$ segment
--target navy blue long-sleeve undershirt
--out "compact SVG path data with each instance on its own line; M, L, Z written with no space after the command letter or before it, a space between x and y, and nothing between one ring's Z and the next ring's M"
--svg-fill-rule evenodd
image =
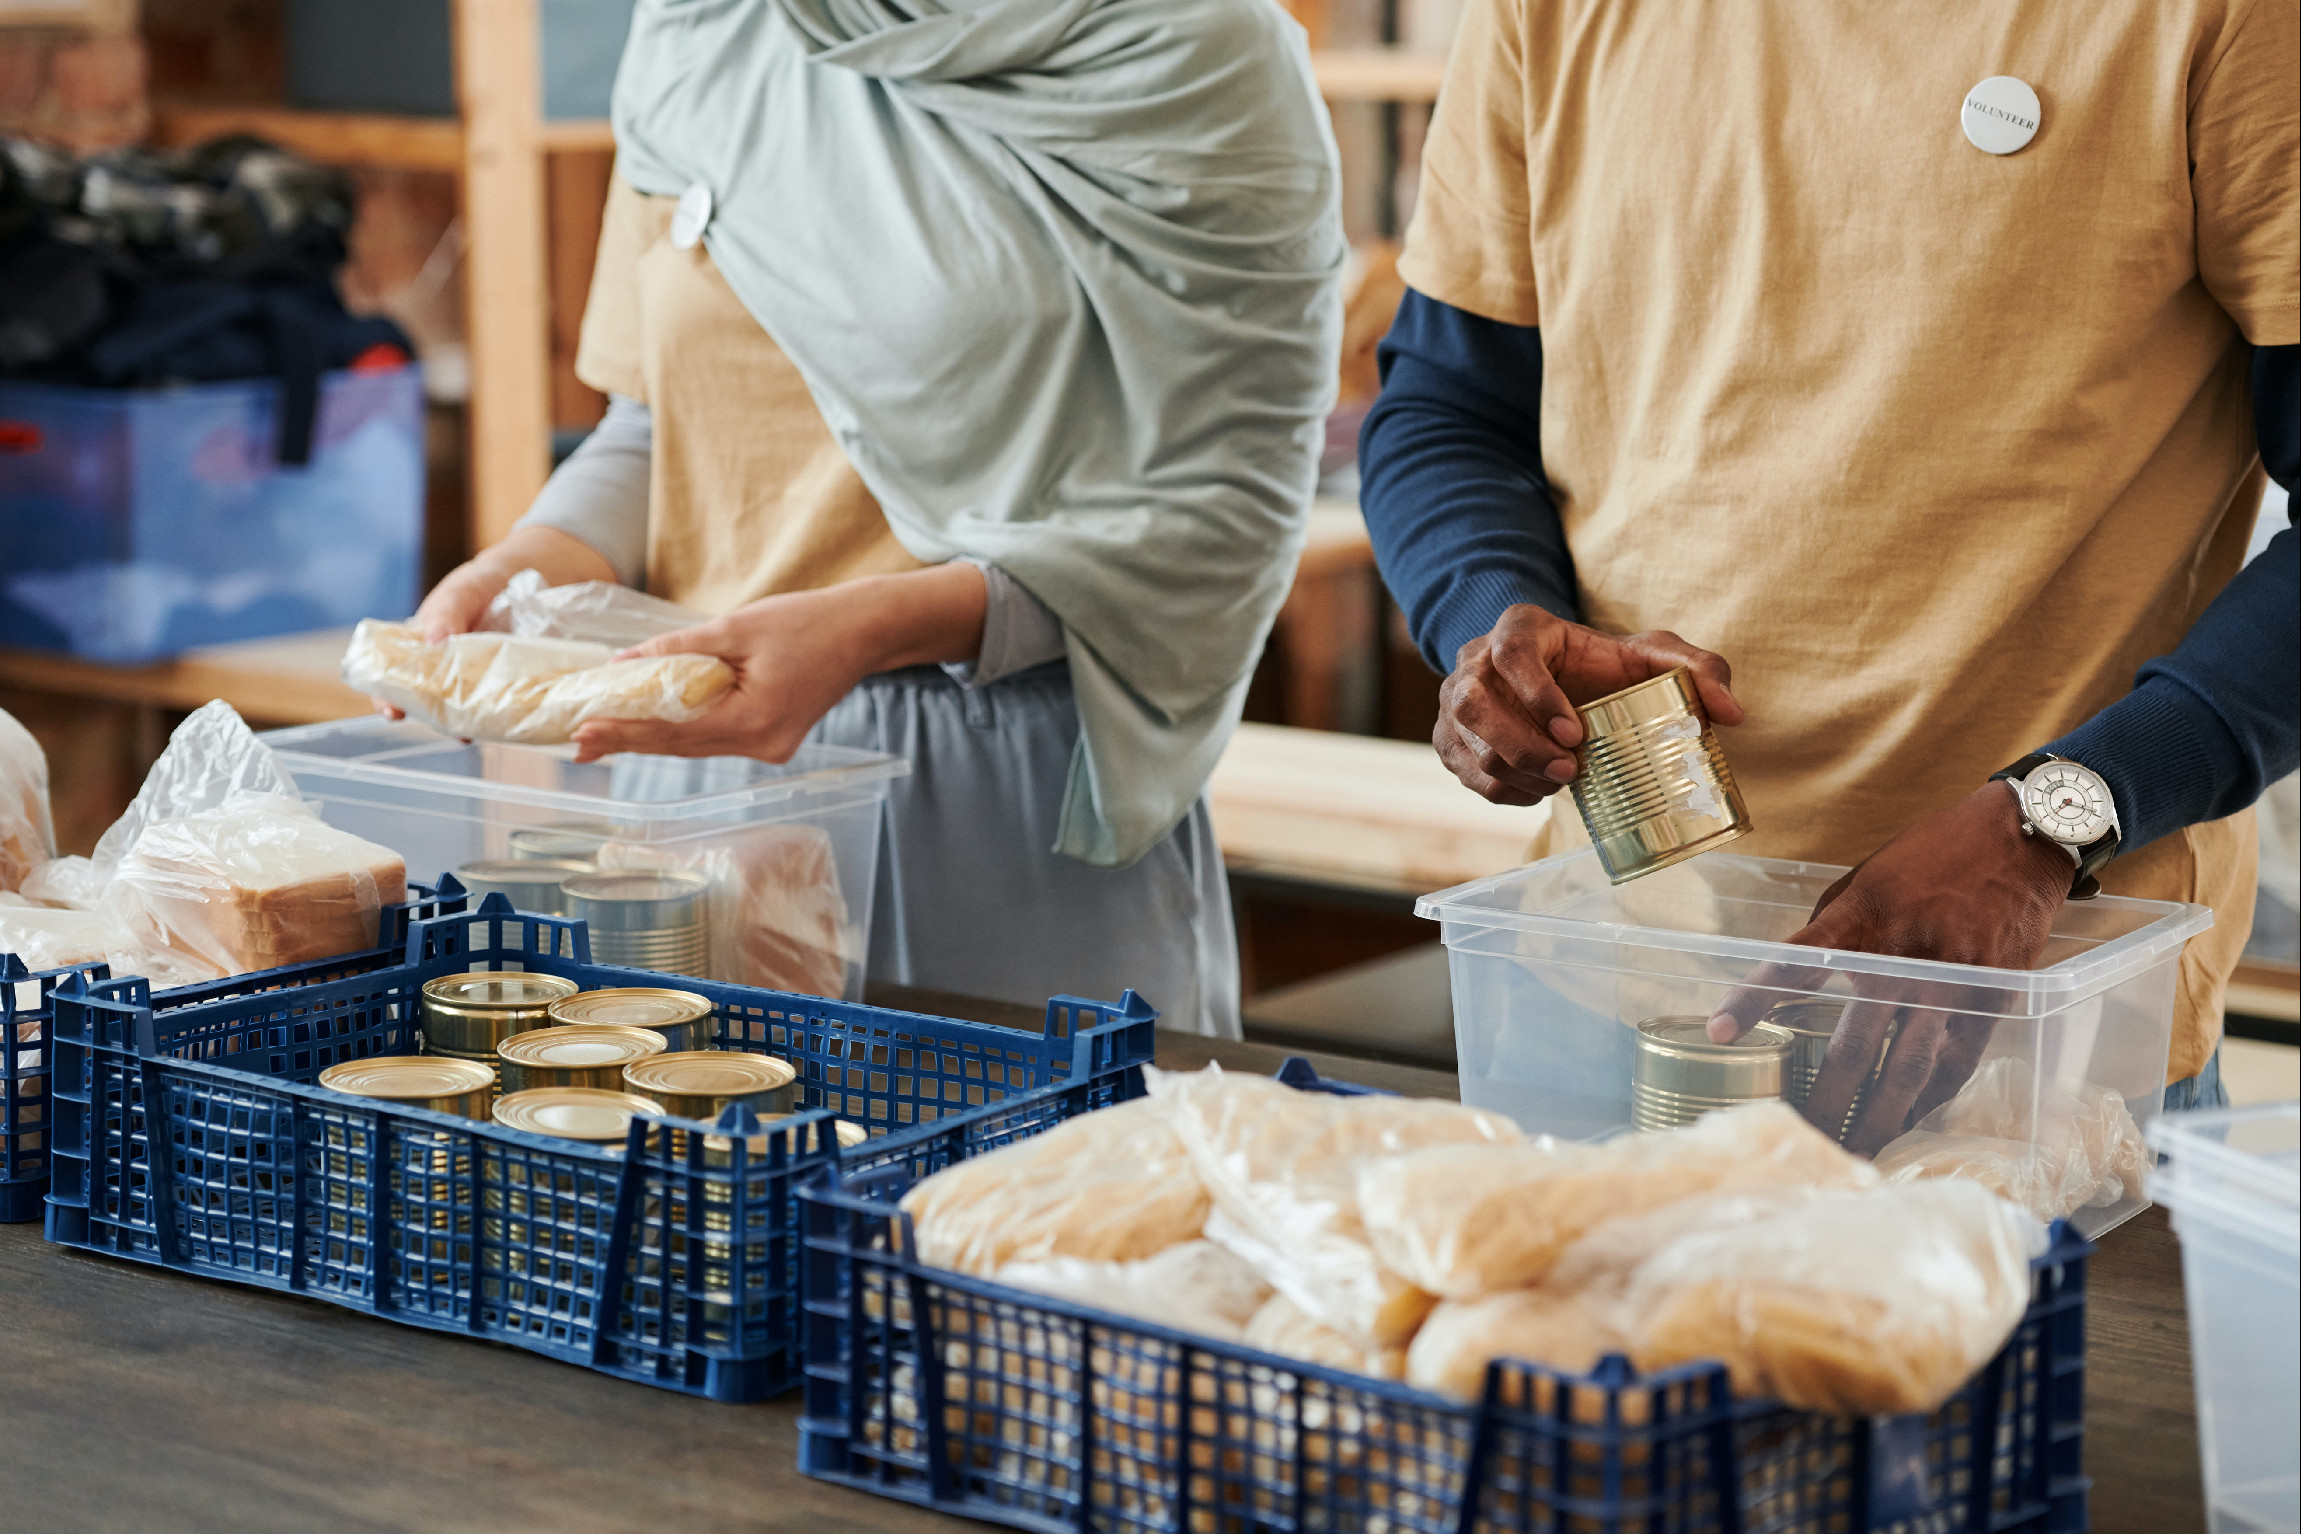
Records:
M1511 604L1530 603L1579 622L1573 561L1542 467L1539 441L1542 353L1538 329L1491 321L1409 290L1379 354L1383 391L1364 423L1360 443L1361 501L1380 567L1426 660L1444 673L1462 644L1487 632ZM2136 848L2180 828L2240 811L2301 759L2301 536L2289 525L2224 589L2174 651L2144 664L2130 693L2057 741L2036 745L2101 772L2115 795L2125 848ZM2269 475L2290 492L2301 473L2301 346L2257 349L2251 382L2260 450Z

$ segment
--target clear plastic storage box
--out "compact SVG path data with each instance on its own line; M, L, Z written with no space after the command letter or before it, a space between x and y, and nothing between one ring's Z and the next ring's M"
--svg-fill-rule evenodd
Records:
M2150 1140L2166 1157L2150 1180L2155 1196L2167 1205L2181 1242L2205 1490L2213 1534L2264 1534L2301 1529L2301 1103L2281 1103L2167 1114L2151 1125Z
M424 409L418 368L407 366L373 372L337 372L323 378L310 462L294 468L276 462L280 385L270 379L145 390L100 390L0 380L0 644L70 652L113 663L142 663L205 645L350 624L362 617L410 612L419 594L424 513Z
M688 870L708 882L698 917L707 928L708 977L766 989L860 999L888 782L910 770L902 759L851 749L809 745L783 766L741 757L692 759L626 755L578 765L572 748L462 742L415 723L376 716L270 732L264 738L327 823L398 851L416 878L455 872L470 889L501 888L474 864L561 863L607 871ZM546 914L586 915L592 921L595 959L609 936L595 911L544 909L549 897L513 896L516 905Z
M1447 945L1463 1101L1507 1113L1529 1131L1587 1140L1630 1130L1637 1024L1660 1017L1706 1018L1737 987L1759 985L1779 1000L1891 996L1897 1004L1986 1022L1989 1044L1967 1092L1992 1092L2006 1107L1989 1127L1997 1150L2038 1147L2040 1162L2062 1155L2079 1129L2113 1131L2101 1179L2063 1213L2090 1236L2146 1207L2139 1128L2158 1113L2168 1056L2178 961L2184 942L2213 921L2205 907L2106 897L2064 906L2040 969L2007 971L1787 945L1842 867L1712 853L1615 888L1587 849L1423 897L1417 912L1440 922Z

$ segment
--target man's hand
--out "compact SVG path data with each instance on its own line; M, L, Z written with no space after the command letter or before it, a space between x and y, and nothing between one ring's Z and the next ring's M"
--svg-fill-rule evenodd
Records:
M623 653L626 657L704 653L724 660L735 673L735 683L704 715L684 724L643 721L592 721L575 730L579 763L622 751L682 756L747 756L776 763L789 762L816 723L866 676L903 666L972 659L979 651L987 597L983 573L972 564L957 562L894 576L872 577L824 589L768 597L715 620L663 636Z
M2053 842L2024 834L2015 800L2002 783L1990 782L1950 807L1919 820L1826 890L1794 944L1998 968L2025 969L2036 965L2074 878L2073 860ZM1969 1011L1964 987L1878 980L1861 986L1838 1025L1804 1111L1823 1132L1836 1135L1898 1016L1901 1020L1881 1073L1844 1142L1856 1153L1871 1156L1958 1091L1974 1071L1990 1038L1990 1021ZM1827 971L1772 965L1731 993L1709 1021L1709 1036L1722 1043L1742 1036L1787 990L1819 988Z
M1465 785L1495 803L1532 805L1572 780L1583 732L1575 707L1684 665L1695 678L1703 708L1713 723L1740 724L1744 712L1730 690L1730 668L1724 659L1662 630L1621 637L1602 634L1529 604L1509 607L1490 633L1466 643L1458 653L1456 668L1443 685L1433 743L1444 762Z

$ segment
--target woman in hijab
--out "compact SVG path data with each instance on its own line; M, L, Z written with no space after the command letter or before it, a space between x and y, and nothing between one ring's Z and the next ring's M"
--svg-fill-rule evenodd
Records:
M1175 1027L1237 1034L1237 962L1222 864L1202 796L1299 553L1339 344L1340 232L1335 155L1299 28L1265 0L640 0L614 95L618 157L576 369L611 405L511 534L441 582L417 615L430 638L470 629L513 574L532 567L550 584L613 580L717 617L641 648L721 656L738 674L728 697L692 724L591 723L579 751L788 759L807 742L885 751L913 764L894 786L870 940L871 974L907 984L1020 1001L1138 989Z

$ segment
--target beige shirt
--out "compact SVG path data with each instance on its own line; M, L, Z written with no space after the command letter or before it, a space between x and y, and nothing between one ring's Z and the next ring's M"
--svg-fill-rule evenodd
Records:
M859 577L921 568L895 539L875 501L832 437L797 369L732 292L700 243L685 252L672 247L667 234L674 198L640 195L616 175L611 185L576 362L577 375L590 386L647 403L653 416L646 579L649 592L698 610L719 614L770 594L823 587Z
M1750 721L1724 738L1757 826L1750 853L1848 864L2125 694L2141 661L2171 649L2239 566L2263 486L2251 425L2247 347L2301 340L2301 202L2296 193L2294 0L2111 0L2084 6L1893 0L1843 6L1792 0L1471 0L1429 138L1402 273L1419 292L1497 320L1541 327L1545 364L1539 437L1592 625L1615 632L1668 628L1727 657ZM2185 954L2170 1075L2194 1075L2217 1040L2222 988L2250 929L2256 850L2250 814L2166 838L2115 862L2103 883L2113 891L2212 904L2219 924ZM1968 144L1958 118L1968 88L1998 73L2026 80L2043 104L2035 140L2002 158Z

